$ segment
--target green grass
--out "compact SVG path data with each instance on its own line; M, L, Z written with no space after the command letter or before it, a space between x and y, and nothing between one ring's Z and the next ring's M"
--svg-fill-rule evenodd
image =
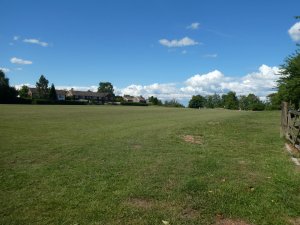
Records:
M156 107L86 106L0 105L0 224L162 224L162 220L170 221L170 224L213 224L218 214L226 218L239 219L256 225L271 224L287 224L290 219L300 217L300 175L283 148L284 142L279 137L279 112L245 112L221 110L199 110ZM202 144L187 143L181 138L185 135L201 136Z

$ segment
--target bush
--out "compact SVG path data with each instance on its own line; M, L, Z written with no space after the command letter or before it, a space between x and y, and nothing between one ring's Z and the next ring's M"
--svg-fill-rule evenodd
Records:
M133 102L121 102L121 105L132 106L148 106L148 104L147 103Z
M77 101L65 100L64 102L63 100L57 101L45 99L34 99L33 101L32 99L32 104L50 105L85 105L89 104L87 102Z

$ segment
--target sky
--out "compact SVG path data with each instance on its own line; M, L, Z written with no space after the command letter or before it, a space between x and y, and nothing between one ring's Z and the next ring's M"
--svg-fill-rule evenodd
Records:
M278 78L279 68L284 62L285 58L296 50L296 45L300 40L300 20L295 20L295 16L300 15L300 0L275 1L209 0L198 1L186 0L108 0L62 0L29 0L25 1L15 0L0 0L1 13L0 18L0 67L10 80L10 84L19 87L24 84L33 86L42 74L59 89L72 87L79 90L96 90L99 82L111 82L114 86L116 94L142 95L146 97L153 95L163 100L174 98L183 102L188 101L192 95L204 95L234 91L239 95L253 93L262 98L273 92Z

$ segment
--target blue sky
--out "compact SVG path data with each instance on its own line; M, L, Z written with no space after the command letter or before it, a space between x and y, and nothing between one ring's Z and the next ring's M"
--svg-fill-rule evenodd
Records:
M139 0L81 1L60 1L56 0L42 1L32 1L0 0L1 13L0 18L0 67L6 71L12 85L29 84L34 85L42 73L50 82L61 88L78 87L78 89L94 89L100 81L111 81L119 94L155 95L164 99L170 98L187 99L194 94L209 94L214 92L223 93L229 90L235 91L239 94L246 94L252 92L262 97L271 92L274 76L286 56L294 52L299 35L297 28L292 39L287 31L298 22L293 17L300 14L300 0L278 1L250 1L232 0L188 1L161 0L143 1Z

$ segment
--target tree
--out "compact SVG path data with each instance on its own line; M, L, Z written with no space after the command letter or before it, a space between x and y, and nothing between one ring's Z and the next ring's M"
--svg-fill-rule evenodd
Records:
M36 86L39 97L40 98L44 99L48 99L49 97L49 92L48 85L49 81L43 76L45 75L41 75L41 77L40 77L38 82L36 82Z
M192 98L189 102L189 103L188 107L191 108L203 108L205 105L206 100L203 96L199 95L195 95L197 96L192 96Z
M280 72L281 76L277 82L278 92L278 94L280 99L288 102L292 105L297 109L299 108L300 102L300 49L298 49L295 53L289 56L285 59L285 63L281 66L281 68Z
M30 96L28 94L29 90L28 86L24 85L23 85L19 91L19 96L22 98L27 98Z
M113 85L109 82L101 82L99 83L98 92L101 93L106 93L112 95L110 96L114 96L114 90Z
M271 110L280 110L281 108L281 100L278 93L272 93L267 96L267 100L266 109Z
M9 103L14 102L16 98L18 93L17 91L14 87L10 87L9 84L9 79L5 77L5 73L1 70L0 71L0 103Z
M164 106L171 107L175 107L184 108L184 105L183 105L176 100L177 99L173 99L169 101L167 99L164 103Z
M154 105L162 105L161 99L160 101L157 97L152 96L148 98L148 101Z
M57 99L57 95L55 87L53 83L52 83L49 94L49 99L56 101Z
M215 109L216 108L223 107L222 99L221 99L220 95L219 95L215 93L216 94L212 95L212 101Z
M225 95L222 96L222 97L224 101L224 107L227 109L237 109L239 108L239 104L238 99L235 92L229 91L231 92L229 92Z

